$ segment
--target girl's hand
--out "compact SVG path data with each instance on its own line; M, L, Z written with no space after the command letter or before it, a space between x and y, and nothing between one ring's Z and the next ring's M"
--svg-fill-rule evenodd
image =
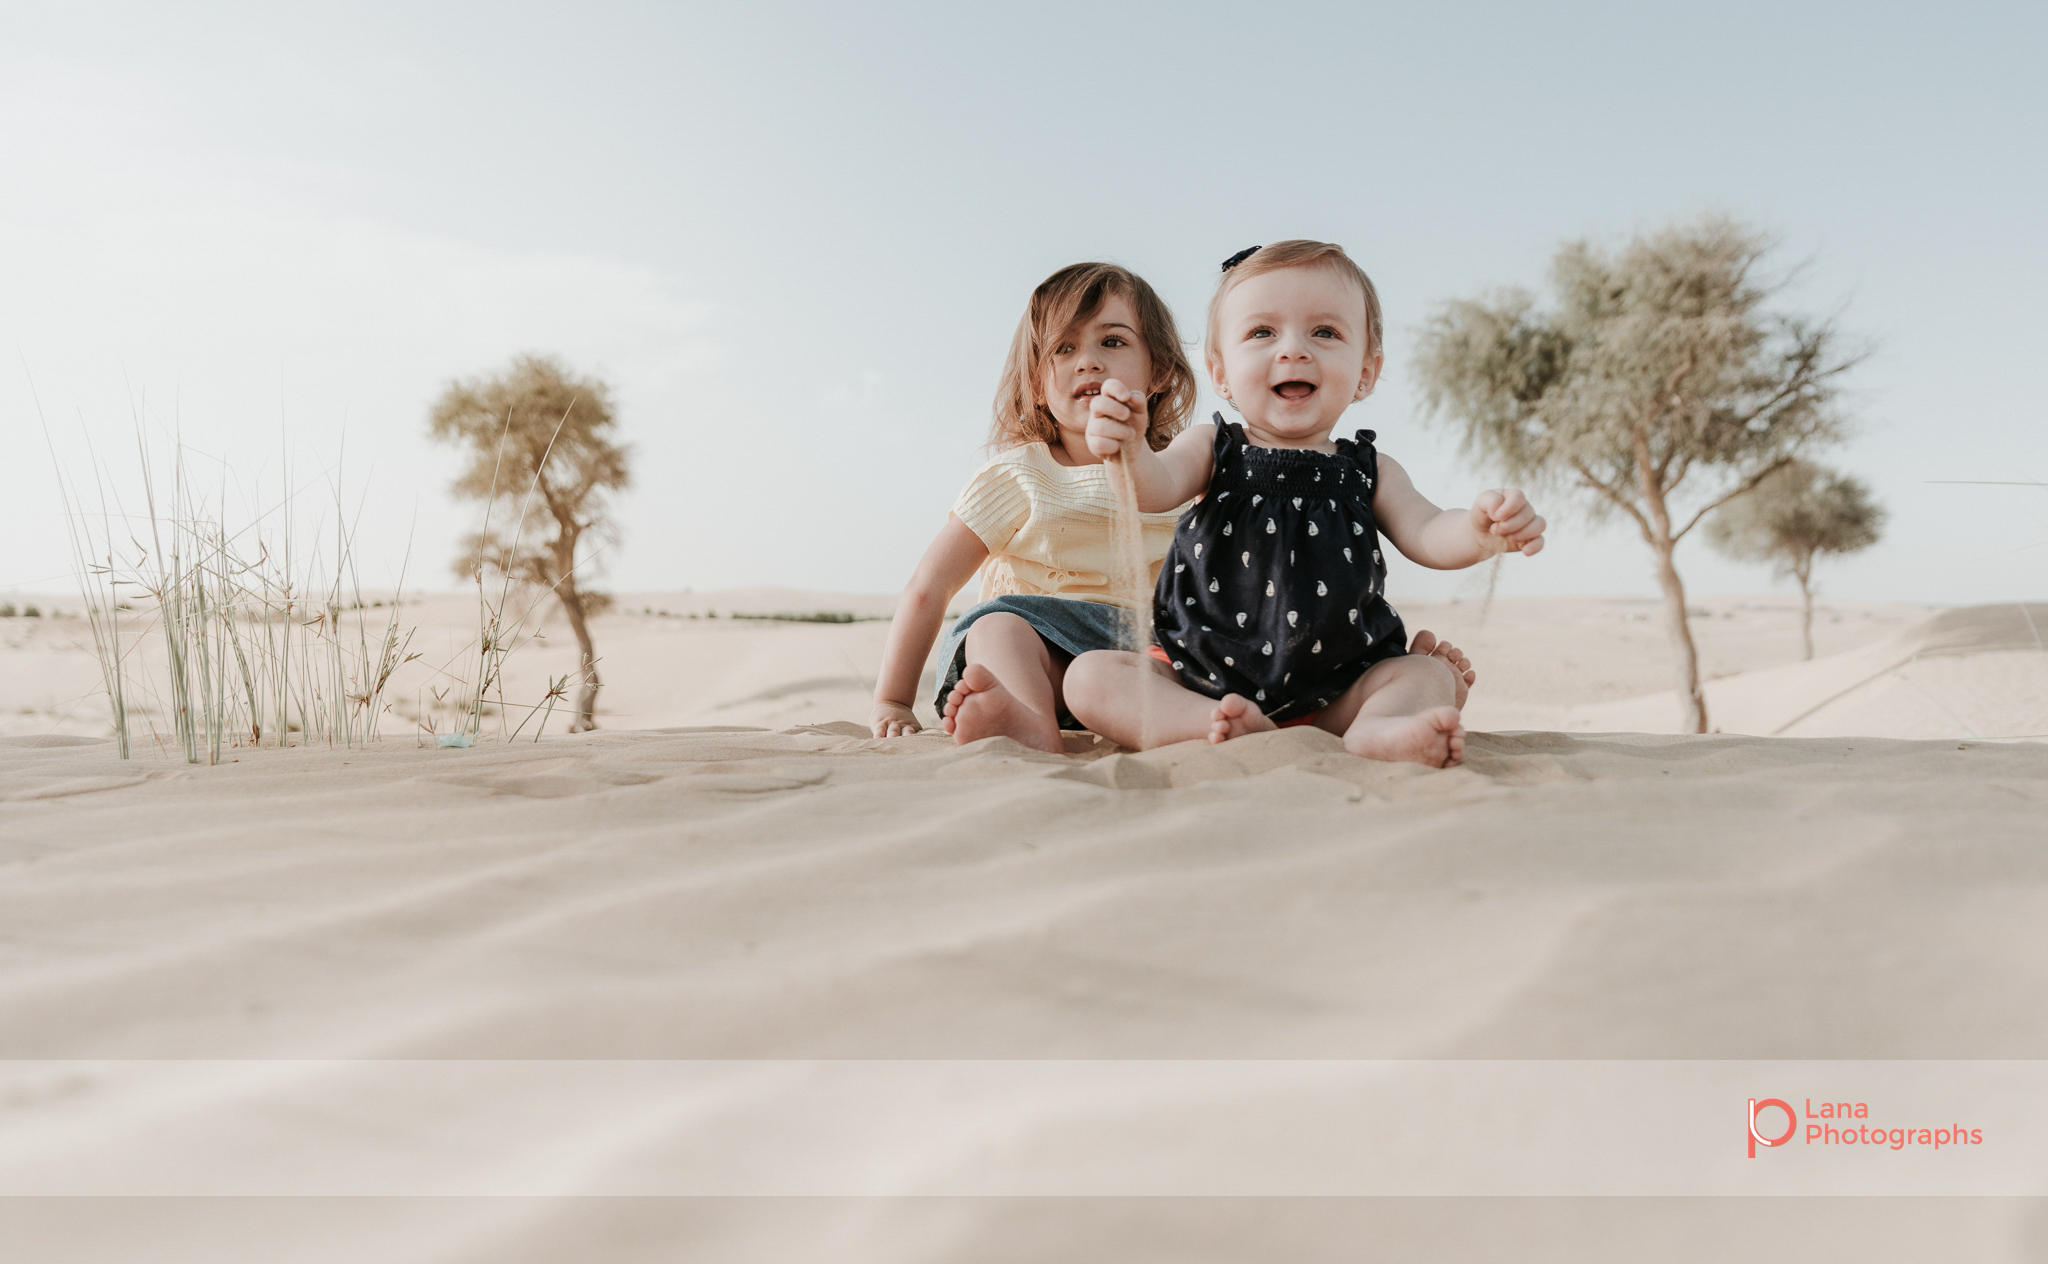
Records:
M1149 428L1147 401L1142 392L1131 390L1114 378L1104 381L1100 393L1091 400L1089 420L1086 433L1089 450L1098 457L1108 458L1117 457L1129 443L1142 438Z
M876 701L871 714L871 732L875 738L886 738L912 735L921 731L921 723L915 718L911 707L896 702Z
M1473 529L1485 538L1489 552L1516 551L1531 557L1542 549L1546 523L1534 510L1521 489L1510 489L1484 491L1476 498L1471 513Z

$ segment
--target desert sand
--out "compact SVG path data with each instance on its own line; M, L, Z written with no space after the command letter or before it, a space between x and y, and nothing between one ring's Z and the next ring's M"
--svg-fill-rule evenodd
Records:
M1800 663L1797 602L1781 595L1697 599L1692 620L1715 728L1758 735L2003 738L2048 732L2048 680L2039 657L2048 625L2038 606L2006 605L1955 611L1903 603L1820 602L1815 623L1817 661ZM864 720L893 602L889 596L758 588L707 593L631 593L594 626L605 682L598 717L606 729L734 725L754 727ZM1479 730L1676 732L1677 712L1661 604L1649 599L1583 597L1402 603L1409 628L1430 628L1470 649L1482 677L1466 711L1467 727ZM0 734L103 736L109 731L99 671L76 598L42 597L41 608L70 612L64 618L0 619ZM383 732L391 741L420 737L423 717L445 732L453 699L436 706L432 691L460 685L477 636L476 600L442 594L407 598L401 616L422 658L402 669L388 692ZM539 603L505 669L508 733L546 693L546 682L575 670L575 646L558 614ZM859 620L843 624L732 617L828 613ZM144 697L136 731L169 731L164 715ZM933 663L918 701L920 716L936 725L929 698ZM146 667L161 651L147 640L131 654ZM566 724L558 707L547 725L558 733ZM363 611L374 629L387 610ZM134 627L147 627L147 611L130 616Z
M733 612L887 611L887 599L762 591L628 596L597 630L608 682L599 732L445 750L420 741L400 706L373 748L235 751L218 767L112 756L74 619L0 625L0 1076L0 1231L31 1259L751 1260L1724 1259L1770 1245L1823 1258L2028 1260L2048 1252L2048 1160L2023 1099L2048 1057L2048 869L2041 858L2048 797L2048 604L1960 609L1824 602L1816 662L1798 663L1796 614L1784 598L1702 600L1697 624L1716 735L1678 737L1656 604L1615 598L1445 603L1403 613L1470 648L1480 667L1467 766L1444 771L1361 763L1313 729L1130 755L1075 733L1064 756L927 734L878 742L859 723L886 625L735 621ZM1969 1102L2009 1147L1911 1170L1745 1160L1740 1099L1816 1073L2020 1083ZM1428 1099L1451 1131L1516 1126L1490 1090L1524 1067L1580 1118L1653 1111L1657 1089L1721 1076L1652 1140L1618 1141L1592 1166L1505 1159L1315 1137L1335 1119L1365 1136ZM514 656L512 698L565 669L567 637L554 625ZM421 605L422 637L462 638L459 598ZM1902 1191L1997 1198L1836 1198Z

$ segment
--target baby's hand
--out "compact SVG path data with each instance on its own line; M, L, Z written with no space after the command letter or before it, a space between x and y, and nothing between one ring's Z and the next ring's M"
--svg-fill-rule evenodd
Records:
M1143 393L1128 389L1117 378L1104 381L1100 394L1091 399L1089 421L1086 434L1089 450L1101 458L1117 457L1131 441L1142 438L1148 428L1147 402Z
M871 733L877 738L907 736L921 731L922 727L910 707L894 702L876 701L871 714Z
M1476 498L1472 510L1472 523L1475 531L1485 537L1489 551L1518 551L1528 557L1541 551L1546 523L1534 510L1521 490L1510 489L1484 491Z

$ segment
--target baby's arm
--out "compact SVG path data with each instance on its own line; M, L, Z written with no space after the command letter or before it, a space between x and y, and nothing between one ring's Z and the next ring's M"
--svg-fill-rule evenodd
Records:
M1213 468L1213 426L1192 426L1174 438L1165 450L1155 453L1143 439L1148 423L1146 399L1142 393L1128 389L1116 379L1108 379L1092 402L1087 438L1090 451L1108 460L1119 459L1132 480L1140 513L1160 513L1174 510L1206 490Z
M1519 489L1490 490L1479 494L1470 510L1440 509L1419 493L1400 464L1381 452L1378 458L1379 477L1373 500L1373 514L1380 529L1407 558L1429 568L1444 570L1466 568L1500 552L1515 551L1532 556L1542 548L1545 524Z
M875 690L870 731L877 737L895 737L917 732L922 728L911 711L926 661L943 623L948 603L989 554L985 544L958 518L951 515L921 561L901 596L887 640Z

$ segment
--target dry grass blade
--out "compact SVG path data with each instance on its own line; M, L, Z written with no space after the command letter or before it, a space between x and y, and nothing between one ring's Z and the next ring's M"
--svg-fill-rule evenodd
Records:
M120 755L132 757L131 729L139 722L154 743L191 763L218 763L232 749L324 743L345 748L377 741L390 690L401 670L422 657L412 647L416 629L404 623L404 566L387 613L370 614L387 601L366 601L354 554L355 525L336 491L331 551L319 545L326 528L314 529L314 548L301 548L291 494L232 521L225 469L217 490L203 494L191 474L195 455L172 434L167 452L153 449L138 412L135 435L142 509L131 515L108 503L108 473L94 461L102 508L96 519L87 515L60 467L80 579ZM510 646L493 627L482 632L490 674L484 685L494 685ZM120 597L124 591L143 595L135 612Z

